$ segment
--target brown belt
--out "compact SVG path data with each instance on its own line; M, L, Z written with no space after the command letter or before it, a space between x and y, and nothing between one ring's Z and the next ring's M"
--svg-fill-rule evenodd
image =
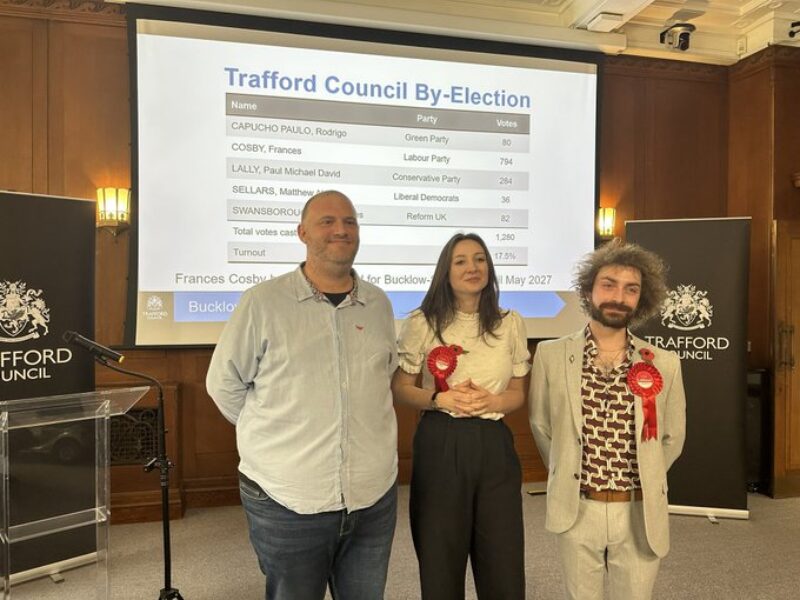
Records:
M604 490L600 491L596 490L587 489L581 491L581 497L595 501L606 502L619 502L640 501L643 499L642 490L638 489L625 491L611 490Z

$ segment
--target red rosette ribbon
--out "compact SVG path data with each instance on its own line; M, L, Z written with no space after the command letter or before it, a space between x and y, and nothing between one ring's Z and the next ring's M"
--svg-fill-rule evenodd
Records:
M448 346L438 346L430 351L427 358L427 367L434 377L437 392L443 392L449 389L446 380L454 371L457 365L459 355L463 353L463 348L457 345L452 345Z
M641 397L644 421L642 435L642 441L657 439L656 395L663 389L663 377L656 367L650 362L653 352L645 349L639 352L646 361L636 363L629 369L627 377L627 384L634 394ZM646 351L649 356L644 356Z

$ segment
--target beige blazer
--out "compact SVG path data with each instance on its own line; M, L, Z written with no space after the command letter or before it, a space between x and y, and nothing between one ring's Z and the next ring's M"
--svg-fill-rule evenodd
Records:
M567 531L576 522L580 494L582 410L581 383L585 334L583 330L566 337L540 343L534 356L529 402L529 419L533 434L543 460L548 469L546 528L555 533ZM635 399L635 422L639 471L642 485L646 534L649 545L656 556L663 557L669 552L667 471L681 452L685 438L685 397L679 359L675 353L657 348L634 336L635 362L642 361L639 350L646 347L654 352L653 364L663 376L664 386L656 399L658 439L641 442L643 419L641 397Z

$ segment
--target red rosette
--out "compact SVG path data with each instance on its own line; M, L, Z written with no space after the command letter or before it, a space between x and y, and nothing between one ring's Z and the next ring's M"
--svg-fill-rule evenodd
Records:
M463 353L463 348L456 345L438 346L430 351L427 358L427 365L428 369L434 377L437 391L442 392L449 390L446 380L454 371L457 365L459 355Z
M657 439L656 395L663 389L663 377L655 366L648 362L637 362L628 370L627 383L633 394L641 397L644 421L643 425L642 440Z

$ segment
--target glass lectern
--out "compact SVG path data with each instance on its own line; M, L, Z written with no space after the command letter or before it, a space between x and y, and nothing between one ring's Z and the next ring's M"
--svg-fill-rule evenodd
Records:
M11 581L12 557L16 543L91 525L96 527L96 599L103 600L109 598L110 588L108 574L109 506L109 421L112 416L126 413L150 388L145 386L85 393L5 401L0 402L0 474L2 489L0 512L0 568L2 572L2 600L11 599ZM95 500L94 507L38 520L11 525L10 480L12 454L9 448L9 439L13 432L81 421L94 421L95 476L94 481Z

